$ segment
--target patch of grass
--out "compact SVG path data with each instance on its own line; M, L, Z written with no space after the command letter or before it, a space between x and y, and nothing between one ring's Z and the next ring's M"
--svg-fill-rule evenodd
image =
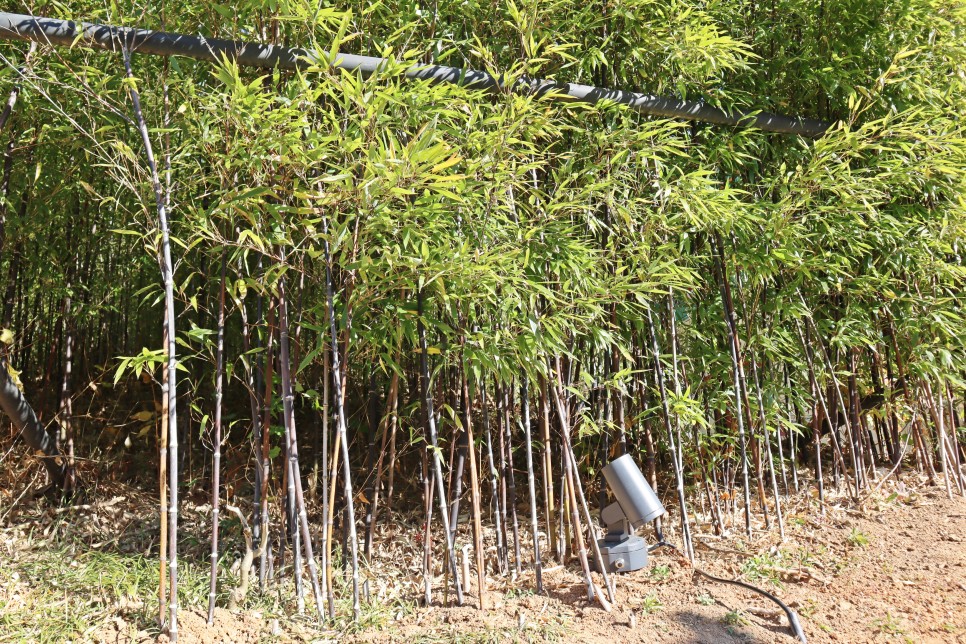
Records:
M559 623L546 623L542 624L527 622L522 630L503 627L486 626L478 630L466 630L460 627L453 627L419 635L413 639L413 644L503 644L507 642L560 642L565 640L563 626Z
M4 602L0 603L0 639L7 641L30 641L39 644L58 642L88 636L116 615L149 632L157 632L152 620L157 611L158 560L136 555L96 551L80 551L80 547L27 540L16 557L0 570L0 583L7 591ZM183 572L185 601L207 594L207 587L198 595L199 586L190 565Z
M722 620L726 625L733 626L745 626L750 624L749 620L739 611L729 611Z
M703 594L696 597L696 602L701 605L706 606L710 606L715 604L715 598L709 594Z
M880 633L891 635L904 635L906 631L901 624L892 614L887 612L885 618L874 620L872 624Z
M658 598L656 593L651 593L646 596L639 607L641 614L648 615L661 611L663 607Z
M652 567L649 572L649 576L656 581L663 581L667 579L670 575L670 570L669 566L665 565L660 565Z
M776 557L769 553L765 553L745 560L742 566L742 575L752 583L764 581L769 582L776 586L781 586L779 576L774 569L778 564Z
M353 621L351 577L339 573L339 568L333 566L333 590L335 597L335 620L328 622L327 627L349 634L354 634L369 630L382 630L395 620L399 620L412 613L416 608L415 603L398 598L382 601L372 599L367 602L363 593L363 584L360 582L360 617L358 621ZM312 614L312 609L307 608L311 601L311 592L306 582L306 593L307 613ZM285 584L292 595L288 606L293 606L294 594L290 584ZM442 601L442 593L434 595L434 600ZM257 593L253 593L255 601L262 599ZM365 570L360 569L360 576L365 578ZM375 598L375 591L370 589L370 596Z
M812 567L819 563L817 557L812 552L805 548L799 548L790 554L790 558L794 560L800 567Z
M59 644L66 641L96 639L97 630L119 617L132 630L131 637L140 631L149 636L157 636L159 560L142 554L109 550L90 550L86 544L68 539L53 541L23 535L14 556L6 559L0 570L0 642L30 642L34 644ZM348 633L381 629L387 624L412 612L414 605L398 599L362 601L360 621L352 621L351 581L335 569L336 620L324 626ZM287 576L282 584L263 593L257 592L257 576L241 608L247 612L258 611L266 618L288 619L293 613L295 605L294 586L290 581L291 568L280 573ZM181 557L179 561L179 602L182 610L207 608L210 570L208 564ZM228 570L236 555L234 548L225 548L219 571L217 605L225 608L238 579ZM306 614L315 613L311 590L306 579Z
M806 618L810 618L814 614L817 607L815 600L809 598L805 600L803 604L798 607L798 614Z
M853 546L864 547L869 544L869 538L862 532L855 528L853 528L850 534L847 538L848 543Z
M504 594L505 598L509 600L531 596L534 594L534 590L529 588L519 587L510 587Z

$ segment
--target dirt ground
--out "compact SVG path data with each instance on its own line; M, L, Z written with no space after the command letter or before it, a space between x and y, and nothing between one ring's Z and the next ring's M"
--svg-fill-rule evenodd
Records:
M434 584L436 607L417 607L421 585L415 536L400 528L398 533L384 534L376 550L383 569L370 571L371 590L382 608L368 609L362 626L343 625L340 630L319 630L312 618L291 615L291 597L251 605L238 614L219 607L213 627L205 623L206 577L203 566L183 569L194 589L180 610L180 642L191 644L262 642L582 642L586 644L632 642L793 642L786 619L776 605L752 592L694 577L690 563L671 549L652 553L649 568L617 577L614 607L606 613L596 600L588 600L579 565L551 566L544 573L545 595L533 594L533 571L525 569L517 580L488 579L487 610L481 610L474 576L463 607L441 608L443 577ZM697 524L696 565L714 576L742 579L776 594L798 613L809 642L966 642L966 498L947 499L944 488L893 486L890 482L878 496L857 505L832 498L823 517L805 495L785 508L786 540L758 525L754 538L716 538L707 525ZM34 510L22 505L0 531L0 642L167 642L155 627L147 596L156 585L156 562L148 558L157 525L150 522L153 502L117 488L107 500L81 509ZM73 621L62 626L72 639L50 630L53 607L62 602ZM138 562L142 577L131 588L125 561ZM49 545L69 531L83 547ZM184 515L196 517L202 535L207 513L202 506ZM125 553L144 553L139 559L111 559ZM95 550L106 553L103 560L84 558ZM73 615L85 606L96 606L89 615ZM85 512L85 522L70 518L74 512ZM51 587L64 595L36 593Z
M780 597L797 611L809 642L966 642L966 499L957 496L951 501L937 488L921 494L895 495L867 505L864 510L829 509L825 522L793 513L787 516L787 540L769 539L753 542L699 537L697 565L718 577L733 577L743 572L744 578ZM423 609L387 630L362 635L369 642L466 641L468 633L479 639L537 641L579 641L588 644L623 642L719 643L724 642L793 642L785 617L775 604L752 592L694 577L689 563L673 552L653 553L649 569L620 576L617 581L616 604L610 614L586 599L585 587L576 569L554 570L546 576L547 596L528 595L512 599L491 597L497 607L483 614L475 608Z

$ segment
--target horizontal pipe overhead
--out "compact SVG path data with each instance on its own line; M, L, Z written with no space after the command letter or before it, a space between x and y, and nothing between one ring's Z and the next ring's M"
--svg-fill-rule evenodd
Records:
M77 45L115 51L123 44L135 52L165 56L183 56L211 62L220 61L223 54L241 65L265 68L297 69L307 67L316 56L309 50L112 26L0 12L0 39L31 41L71 47ZM439 65L414 65L405 71L405 77L437 83L448 83L496 92L505 89L548 96L555 100L595 104L608 101L626 106L645 115L669 118L678 118L727 126L756 128L764 131L815 138L824 134L830 124L815 119L790 117L764 112L726 111L699 101L686 101L628 91L537 79L527 80L518 79L509 83L486 72ZM386 67L388 60L381 58L339 53L331 66L368 76Z

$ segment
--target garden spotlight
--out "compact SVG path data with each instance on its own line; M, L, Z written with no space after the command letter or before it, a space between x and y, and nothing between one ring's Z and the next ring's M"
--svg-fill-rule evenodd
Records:
M633 534L635 529L662 516L666 510L630 455L624 455L611 462L603 468L603 475L617 500L601 510L601 519L607 529L605 538L598 540L602 561L608 572L630 572L647 566L647 547L644 539Z

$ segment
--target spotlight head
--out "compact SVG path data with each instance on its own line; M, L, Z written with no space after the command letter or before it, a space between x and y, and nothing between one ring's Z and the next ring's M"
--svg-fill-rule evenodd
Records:
M602 509L601 518L607 529L607 535L598 541L603 561L598 562L610 572L629 572L647 566L647 548L643 538L633 535L634 529L663 515L666 511L630 455L623 455L602 468L604 476L617 501Z
M637 528L656 519L667 512L664 507L630 455L625 455L616 459L603 468L603 474L619 505L632 529Z

